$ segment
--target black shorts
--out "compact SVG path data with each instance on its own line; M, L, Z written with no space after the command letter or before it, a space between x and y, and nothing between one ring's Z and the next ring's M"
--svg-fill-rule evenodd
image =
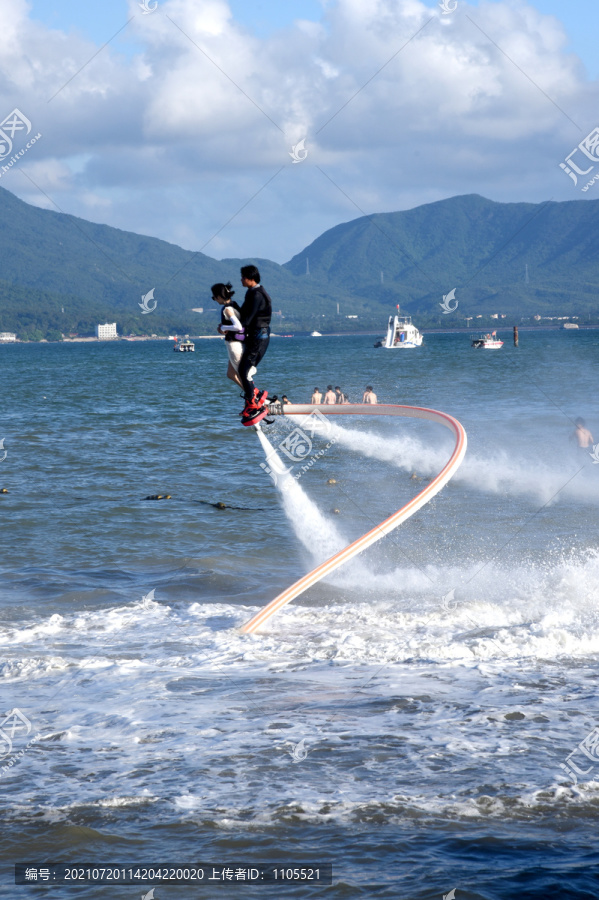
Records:
M270 329L262 329L258 334L247 337L244 343L244 349L240 364L240 368L245 365L247 372L253 366L257 367L264 355L268 347L270 338Z

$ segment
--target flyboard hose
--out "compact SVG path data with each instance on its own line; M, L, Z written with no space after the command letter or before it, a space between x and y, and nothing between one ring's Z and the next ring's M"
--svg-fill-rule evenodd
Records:
M356 555L388 534L432 499L449 481L462 463L467 447L466 433L462 425L452 416L432 409L399 405L369 405L365 404L329 405L287 405L281 410L284 415L309 415L316 410L326 416L354 415L367 416L391 416L421 419L434 422L447 428L454 434L455 444L452 454L444 467L427 486L405 505L391 516L308 573L280 594L240 629L246 633L254 632L282 607Z

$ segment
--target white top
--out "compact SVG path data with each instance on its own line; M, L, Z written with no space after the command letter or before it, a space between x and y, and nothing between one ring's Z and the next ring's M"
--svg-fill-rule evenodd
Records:
M224 332L231 332L229 331L239 332L243 331L243 327L233 307L224 309L225 314L231 323L230 325L221 325L221 330Z

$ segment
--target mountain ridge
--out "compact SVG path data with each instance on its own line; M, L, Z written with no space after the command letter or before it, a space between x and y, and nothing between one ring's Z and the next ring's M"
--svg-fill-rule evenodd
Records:
M50 333L92 333L94 324L104 318L116 319L121 333L213 332L217 322L209 285L238 277L239 267L249 261L258 264L276 310L282 310L286 330L321 326L333 330L377 327L396 304L430 324L462 324L466 314L504 313L516 322L533 313L596 316L599 287L598 240L599 200L499 203L471 193L428 203L404 211L367 215L333 226L283 265L264 259L214 259L203 253L185 250L169 242L28 204L0 187L0 330L21 331L35 339ZM141 315L138 302L153 286L159 306L150 316ZM439 301L454 287L460 310L442 317ZM204 307L204 315L192 312L192 307ZM280 331L281 320L275 316L274 325Z

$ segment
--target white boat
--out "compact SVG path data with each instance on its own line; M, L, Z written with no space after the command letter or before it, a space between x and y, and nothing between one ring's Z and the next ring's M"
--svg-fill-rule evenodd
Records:
M579 325L576 323L567 322L562 325L563 329L578 329Z
M312 337L318 337L323 335L321 333L317 331L313 331L311 334Z
M193 342L187 339L180 341L175 337L174 352L195 352L195 346Z
M382 347L388 349L405 349L422 346L423 336L412 322L411 317L398 315L389 317L386 336L374 345L376 347Z
M494 332L478 336L471 336L471 345L473 348L486 349L500 349L503 345L504 342L497 338L495 330Z

